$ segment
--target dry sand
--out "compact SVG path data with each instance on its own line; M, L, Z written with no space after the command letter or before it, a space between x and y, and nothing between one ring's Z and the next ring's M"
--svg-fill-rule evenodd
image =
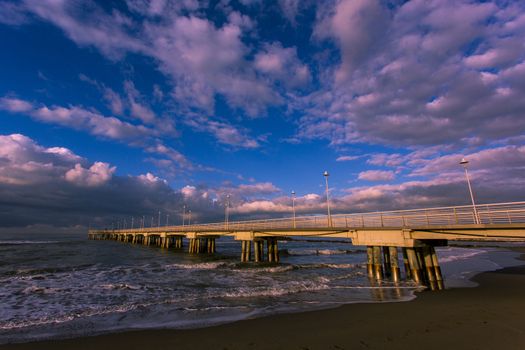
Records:
M221 350L248 349L442 349L525 349L525 265L481 274L474 278L480 287L447 290L440 292L422 292L411 302L372 304L355 304L342 306L334 309L293 314L277 315L206 328L189 330L156 330L136 331L64 340L5 345L1 349L76 349L116 350L121 349L217 349Z

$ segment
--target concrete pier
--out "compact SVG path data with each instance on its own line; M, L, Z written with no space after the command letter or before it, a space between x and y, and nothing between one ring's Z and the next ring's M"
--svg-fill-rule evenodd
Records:
M267 261L271 263L279 263L278 241L294 237L312 237L335 238L351 241L352 245L366 247L366 267L368 276L378 285L385 278L397 282L403 276L431 289L440 290L445 287L435 247L448 245L449 240L467 240L483 242L498 241L510 242L525 239L525 201L524 202L502 203L483 204L483 210L477 210L472 206L461 206L365 213L343 214L332 215L330 222L334 225L327 225L326 216L320 215L262 220L254 220L230 222L225 227L224 222L173 226L153 227L134 229L111 229L89 230L88 237L94 240L111 240L138 245L151 246L155 245L164 249L182 249L184 238L188 240L188 254L214 254L216 250L215 242L217 238L227 236L241 242L241 262L249 262L253 258L256 263ZM398 248L402 251L403 264L401 266ZM404 275L400 268L404 266Z

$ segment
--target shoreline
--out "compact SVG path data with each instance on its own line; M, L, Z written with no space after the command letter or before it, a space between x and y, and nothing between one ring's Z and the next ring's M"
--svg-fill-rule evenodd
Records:
M133 349L174 347L181 349L325 349L375 348L404 349L423 345L427 349L437 349L445 347L467 349L522 349L525 345L525 319L521 310L525 310L525 264L475 275L471 280L478 283L478 287L449 289L438 292L419 292L414 300L403 302L373 303L359 303L342 305L335 308L286 314L279 314L196 329L155 329L126 331L93 336L0 345L0 350L17 349L109 349L122 348ZM525 260L525 248L510 248L522 254L519 260Z

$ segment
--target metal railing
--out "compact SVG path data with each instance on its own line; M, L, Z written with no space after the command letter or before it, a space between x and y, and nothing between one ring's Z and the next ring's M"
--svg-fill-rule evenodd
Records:
M443 207L407 210L331 215L331 227L327 215L300 216L295 218L295 229L318 229L331 228L338 229L349 228L398 227L438 227L458 225L476 225L476 212L471 204L465 206ZM237 221L215 223L169 226L153 227L130 230L116 230L122 233L128 232L177 231L183 232L194 231L222 231L261 230L284 229L293 229L294 225L293 217L272 219ZM478 220L481 225L510 224L525 223L525 202L514 202L510 203L500 203L476 205Z

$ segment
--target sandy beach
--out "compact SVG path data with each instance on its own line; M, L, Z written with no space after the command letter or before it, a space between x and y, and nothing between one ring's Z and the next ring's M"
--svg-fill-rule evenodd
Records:
M292 314L277 315L205 328L186 330L144 330L70 339L3 345L0 349L162 349L170 348L183 349L313 349L410 349L414 348L435 349L523 349L525 345L525 265L480 274L473 279L481 285L475 288L461 288L442 291L419 293L414 301L399 303L353 304L326 310Z

